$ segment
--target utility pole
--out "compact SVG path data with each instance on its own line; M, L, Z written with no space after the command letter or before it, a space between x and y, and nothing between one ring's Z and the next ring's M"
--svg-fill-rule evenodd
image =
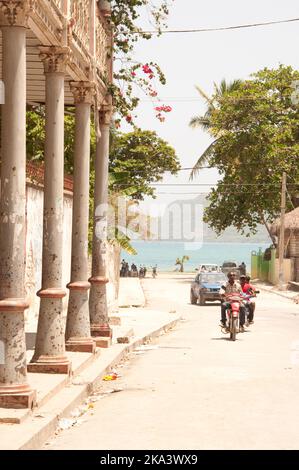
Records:
M286 172L283 172L282 178L281 201L281 206L280 227L279 250L279 289L282 290L284 289L284 243L285 225L285 221L286 199Z

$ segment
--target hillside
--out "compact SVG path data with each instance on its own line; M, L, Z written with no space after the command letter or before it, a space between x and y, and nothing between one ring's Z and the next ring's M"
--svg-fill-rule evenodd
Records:
M156 220L155 227L153 234L158 235L158 239L164 240L168 238L164 235L169 233L169 238L174 240L185 239L184 235L194 232L198 235L202 230L204 242L243 243L271 243L266 228L262 225L259 226L257 234L249 237L243 236L233 227L226 230L219 236L206 224L202 220L203 209L208 205L204 195L200 195L195 198L188 200L178 200L169 205L161 218Z

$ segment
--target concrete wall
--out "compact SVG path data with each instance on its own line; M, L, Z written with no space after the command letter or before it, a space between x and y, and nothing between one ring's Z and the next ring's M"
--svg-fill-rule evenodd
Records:
M36 186L27 185L27 215L26 238L26 271L25 284L27 296L30 301L30 307L25 313L26 321L34 324L38 320L40 298L36 296L36 292L41 288L42 268L42 245L43 223L43 189ZM109 311L116 309L119 289L120 248L116 245L112 245L108 244L107 251L108 260L107 264L108 270L107 274L110 282L107 285L107 299ZM65 287L70 280L71 258L71 248L72 206L72 194L69 192L65 192L64 201L64 221L63 244L63 281L62 286ZM62 314L67 315L67 307L69 291L66 288L67 294L63 301L64 309Z
M275 249L271 249L271 259L268 261L264 260L264 253L260 250L258 253L254 252L252 253L251 270L251 277L260 279L262 281L268 281L274 285L279 285L279 259L276 257L277 253ZM283 267L284 269L284 282L287 283L290 281L294 280L295 266L295 258L291 258L287 259L284 259Z
M26 210L27 214L26 221L26 273L25 282L26 292L30 302L30 307L26 312L26 320L31 322L37 320L39 311L39 297L36 296L36 292L41 288L42 272L42 247L43 225L43 189L33 186L27 185L26 198ZM70 281L71 245L72 209L72 195L69 193L65 193L64 200L64 223L63 246L63 287ZM67 295L63 301L65 315L66 313L68 298L68 288Z
M121 250L119 246L115 245L108 244L107 250L108 262L107 264L108 270L107 274L109 279L109 283L107 283L107 296L108 308L109 312L116 308L118 304L119 284L120 258L120 254Z
M284 271L284 283L288 283L288 282L293 280L294 264L294 259L292 258L290 259L284 259L283 267ZM272 284L277 285L279 284L279 259L275 259L275 269L273 274L272 272L272 276L268 279Z

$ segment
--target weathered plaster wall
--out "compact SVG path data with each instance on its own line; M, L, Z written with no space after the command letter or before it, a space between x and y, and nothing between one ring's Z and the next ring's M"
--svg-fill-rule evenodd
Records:
M109 279L109 283L107 283L107 293L108 309L110 312L117 307L117 303L119 288L120 250L119 246L108 244L107 252L108 260L107 266L108 270L107 274Z
M43 189L29 185L28 184L26 194L27 198L26 237L26 275L25 279L27 295L30 301L30 307L26 313L26 320L31 321L37 320L39 311L39 297L36 296L36 292L41 288L42 266L42 245L43 223ZM64 225L63 248L63 286L65 287L70 279L71 245L72 209L72 196L65 193L64 200ZM67 297L65 297L63 302L64 308L64 314L66 314L68 295L68 288L67 291Z
M36 292L41 288L42 266L42 244L43 222L43 189L28 184L27 189L27 205L26 248L26 275L25 279L27 295L30 301L30 307L25 314L27 322L33 323L37 322L39 311L39 297L36 296ZM120 247L108 244L107 251L108 260L107 265L107 274L109 278L109 282L107 285L107 298L109 311L113 310L117 305L119 282ZM67 285L70 280L71 254L71 238L72 216L72 195L69 193L65 193L64 202L64 224L63 247L63 288ZM63 314L66 315L69 290L66 288L67 296L63 299L64 307Z

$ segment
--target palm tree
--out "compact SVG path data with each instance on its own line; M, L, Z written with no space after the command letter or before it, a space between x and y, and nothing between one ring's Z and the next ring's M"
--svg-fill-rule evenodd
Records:
M184 263L190 259L189 256L185 255L181 258L177 258L176 261L175 265L180 265L180 272L184 272Z
M221 135L221 133L217 133L213 131L212 122L211 117L213 112L216 108L215 103L219 102L225 95L234 91L238 90L243 81L237 79L229 83L228 84L224 78L218 87L218 85L214 83L214 93L211 99L198 85L196 88L200 95L205 101L207 106L207 110L203 116L195 116L191 119L189 124L191 128L195 128L199 127L210 134L214 139L214 140L203 153L199 158L193 168L190 177L190 181L194 178L202 167L208 163L209 159L213 152L214 147Z

